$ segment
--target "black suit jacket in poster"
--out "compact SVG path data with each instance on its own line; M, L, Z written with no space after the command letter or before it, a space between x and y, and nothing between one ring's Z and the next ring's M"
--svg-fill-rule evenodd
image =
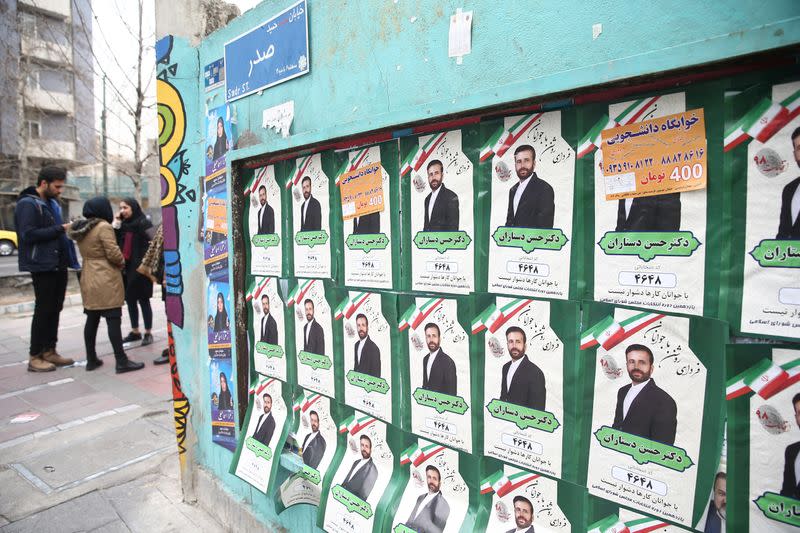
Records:
M377 476L377 469L371 457L366 464L353 475L353 471L361 459L356 460L351 467L341 486L366 502L374 486Z
M267 204L266 204L259 209L260 216L258 218L258 234L271 234L275 233L274 209Z
M432 193L429 193L424 200L424 222L423 231L458 231L459 227L459 201L457 195L442 184L438 193L430 218L428 214L428 208Z
M259 418L258 424L256 430L253 435L254 439L263 444L269 446L269 443L274 433L276 426L275 420L271 412L266 415L262 414Z
M511 227L552 229L554 222L554 191L551 185L533 173L521 197L515 215L513 205L513 201L520 184L519 182L510 189L509 195L506 226Z
M278 344L278 334L276 320L269 314L261 318L261 331L260 342L263 342L275 345Z
M800 215L794 220L791 219L791 205L792 199L800 184L800 176L787 184L782 191L781 207L778 233L775 239L784 240L800 240Z
M681 218L681 209L680 192L660 195L633 198L629 215L626 218L625 203L624 199L619 200L616 232L652 231L668 232L673 231L679 231Z
M666 392L655 384L654 380L650 379L633 401L628 411L627 417L623 418L623 406L625 398L632 385L629 384L620 388L618 392L613 428L669 445L674 445L677 423L677 407L673 398Z
M305 324L303 332L304 336L304 344L303 351L320 355L324 355L325 351L325 346L324 333L322 328L315 319L313 322ZM306 332L310 326L310 331Z
M451 357L440 349L434 360L429 377L427 369L430 353L423 358L423 389L450 395L457 396L457 376L455 364Z
M506 389L507 375L512 362L508 361L502 368L502 376L500 400L514 404L544 411L546 402L546 391L544 374L539 367L528 359L527 355L523 355L523 359L513 376L510 388Z
M309 196L309 199L305 201L305 218L303 218L303 206L301 203L301 221L300 219L301 224L300 231L312 231L321 230L321 207L319 201L312 196Z
M307 447L307 443L312 434L311 432L303 439L302 450L302 456L304 464L312 468L317 469L324 455L326 448L326 442L321 433L320 433L312 440Z
M381 377L381 367L380 352L378 346L367 336L364 340L364 346L359 360L358 357L358 341L354 346L354 371L376 377Z
M450 511L449 504L440 492L415 516L417 510L424 500L427 494L423 494L418 497L408 520L404 524L418 533L442 533L445 527Z
M785 462L782 487L780 493L781 495L797 499L800 499L800 490L798 487L798 481L795 475L795 462L797 457L800 452L800 442L796 442L786 447L785 452Z
M375 234L380 233L380 212L376 212L359 217L353 218L353 234L359 235L364 234Z

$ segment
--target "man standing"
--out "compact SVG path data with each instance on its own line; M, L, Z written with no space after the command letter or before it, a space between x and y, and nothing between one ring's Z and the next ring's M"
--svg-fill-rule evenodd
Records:
M427 323L424 328L427 345L429 349L429 353L423 359L423 381L422 388L427 390L455 396L457 393L457 377L455 364L451 357L440 349L440 330L437 324L433 323Z
M643 231L666 232L674 232L680 230L681 208L680 192L660 195L620 199L618 205L617 223L615 231L620 232L639 232Z
M709 505L704 529L704 533L725 533L726 529L726 472L718 472L715 477L713 494L713 498Z
M321 230L321 207L319 201L311 195L311 181L310 177L306 176L302 180L302 191L304 200L301 206L301 224L300 231L316 231Z
M317 411L311 411L309 415L311 428L311 432L304 438L302 446L302 456L304 464L312 468L317 469L324 455L326 448L326 441L319 431L319 417Z
M313 301L310 299L305 299L304 304L307 322L304 328L304 344L303 351L320 355L324 355L325 351L325 347L324 332L321 326L314 319L315 310Z
M785 456L783 482L780 494L791 498L800 499L800 487L798 486L800 482L800 441L789 445L785 450ZM792 404L795 416L796 423L800 428L800 392L792 397Z
M778 233L775 239L784 240L800 240L800 177L797 177L786 185L783 189L781 199L781 207ZM796 162L800 167L800 126L791 135L794 157Z
M526 354L526 335L523 329L513 325L506 330L507 345L511 360L503 365L500 400L511 403L543 411L545 410L546 392L544 375L540 368L529 360Z
M15 209L15 226L19 239L18 256L19 270L31 273L35 296L35 303L31 329L28 371L35 372L53 371L58 366L66 366L75 363L72 359L62 357L56 351L57 337L60 315L65 297L68 267L78 267L74 249L64 233L70 225L62 222L58 199L65 185L67 171L58 167L43 167L39 174L36 186L31 186L20 192Z
M261 185L258 190L258 197L260 205L261 206L258 212L258 234L271 234L275 233L274 210L267 203L267 193L265 185Z
M278 344L278 334L276 320L270 315L270 304L268 295L264 294L261 298L262 308L264 314L261 320L261 331L260 342L276 345Z
M359 439L360 443L361 459L357 459L353 464L341 485L342 487L363 500L366 501L370 494L377 478L377 469L371 457L371 440L366 434L362 434Z
M260 416L255 430L252 437L257 441L267 446L268 446L274 433L276 426L274 418L271 412L272 402L271 394L265 393L263 396L263 412Z
M626 364L628 373L632 383L619 388L614 420L612 427L628 433L670 445L674 445L677 423L677 407L673 398L666 392L657 386L651 376L653 371L654 357L652 351L644 345L632 344L626 348Z
M458 231L459 223L459 201L457 195L443 185L443 163L438 160L432 160L427 166L428 181L431 191L424 200L424 220L423 231Z
M450 510L449 505L440 492L440 471L434 466L429 464L426 468L426 477L428 492L421 495L417 498L416 503L405 525L418 533L442 533L446 525Z
M552 229L554 221L554 191L551 185L538 177L534 171L536 154L534 148L529 145L521 145L515 151L514 155L516 172L519 182L512 187L509 192L506 226L511 227Z
M510 530L506 533L534 533L534 529L532 524L534 516L532 503L524 496L519 495L514 497L513 502L515 517L516 528Z
M368 337L368 318L363 314L358 314L356 318L357 331L359 339L354 346L354 371L358 372L379 378L381 374L381 369L380 352L378 346Z

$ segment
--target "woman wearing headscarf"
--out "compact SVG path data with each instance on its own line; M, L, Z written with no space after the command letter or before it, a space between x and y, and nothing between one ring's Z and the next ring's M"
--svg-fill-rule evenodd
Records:
M143 346L151 344L154 340L151 333L153 316L150 303L153 293L153 283L148 277L137 272L137 268L140 264L149 247L150 241L154 232L152 223L145 216L138 202L133 198L128 197L121 200L118 218L117 241L122 252L125 262L124 276L125 296L131 323L131 332L122 340L126 343L141 340ZM141 309L145 332L143 338L139 328L139 307Z
M91 371L102 365L103 361L97 357L95 349L96 336L101 317L105 318L110 342L113 348L116 361L116 373L122 373L140 369L144 367L143 363L131 361L124 352L121 331L122 306L124 297L121 269L125 266L122 252L117 244L112 226L113 212L109 200L104 197L96 197L85 203L83 209L83 217L73 222L68 232L68 236L77 242L83 261L83 267L80 283L84 311L87 316L84 332L84 337L86 352L86 370Z
M220 378L220 392L218 398L218 410L228 410L233 409L232 399L227 380L226 376L224 372L220 372L219 376Z
M214 323L213 332L220 332L229 329L229 321L227 312L225 308L224 301L224 295L220 292L217 296L217 310L214 319Z
M217 133L213 151L213 160L216 160L222 157L226 154L228 149L227 142L227 137L224 126L224 121L222 117L219 117L217 123Z

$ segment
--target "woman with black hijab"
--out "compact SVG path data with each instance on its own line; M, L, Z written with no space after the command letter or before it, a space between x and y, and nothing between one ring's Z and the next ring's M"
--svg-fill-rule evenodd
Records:
M218 398L218 410L228 410L233 409L231 393L228 387L228 384L226 376L224 372L221 372L219 376L220 378L220 392Z
M222 117L219 117L217 123L217 133L213 151L213 160L216 160L224 156L228 152L227 137L224 126L224 121Z
M145 216L138 202L133 198L128 197L121 200L118 218L117 241L122 252L125 262L124 276L125 296L131 323L131 332L122 340L126 343L141 340L143 346L151 344L154 340L151 333L153 316L150 303L153 293L153 283L149 278L139 273L137 269L148 249L150 241L154 233L153 225ZM139 328L139 306L141 309L145 332L143 338Z
M116 241L112 226L113 212L109 200L104 197L97 197L85 202L83 209L83 217L73 222L68 232L68 236L77 242L83 261L83 265L80 283L84 311L87 316L84 332L84 337L86 352L86 370L91 371L103 365L103 361L97 357L95 346L97 330L101 318L105 318L109 337L116 358L116 373L122 373L144 368L144 363L130 361L124 351L121 330L122 304L124 300L123 284L121 270L125 264L122 253Z
M227 312L225 308L224 301L224 295L220 292L217 296L217 309L216 314L214 318L214 325L213 332L220 332L229 329L229 321Z

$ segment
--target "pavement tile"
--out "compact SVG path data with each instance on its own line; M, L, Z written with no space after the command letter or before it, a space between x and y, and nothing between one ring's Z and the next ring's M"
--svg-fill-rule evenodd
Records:
M131 531L125 524L122 520L116 520L114 521L92 530L88 533L130 533Z
M30 404L17 397L11 397L1 401L0 402L0 423L7 422L3 419L9 418L9 419L18 414L32 410Z
M91 386L83 382L77 381L57 385L25 393L19 395L19 397L27 401L36 408L41 409L68 401L74 398L91 394L96 391Z
M0 442L5 442L21 436L30 434L48 428L54 427L59 422L54 418L43 414L36 419L30 422L22 424L0 424Z
M69 377L65 371L39 372L27 372L27 365L18 365L14 367L17 373L0 380L0 394L18 391L34 386L39 385Z
M57 419L60 423L67 422L96 414L105 411L126 405L125 402L108 393L96 393L75 398L43 409L43 411Z
M120 519L112 506L97 492L92 492L79 497L0 528L0 533L67 533L92 530Z

